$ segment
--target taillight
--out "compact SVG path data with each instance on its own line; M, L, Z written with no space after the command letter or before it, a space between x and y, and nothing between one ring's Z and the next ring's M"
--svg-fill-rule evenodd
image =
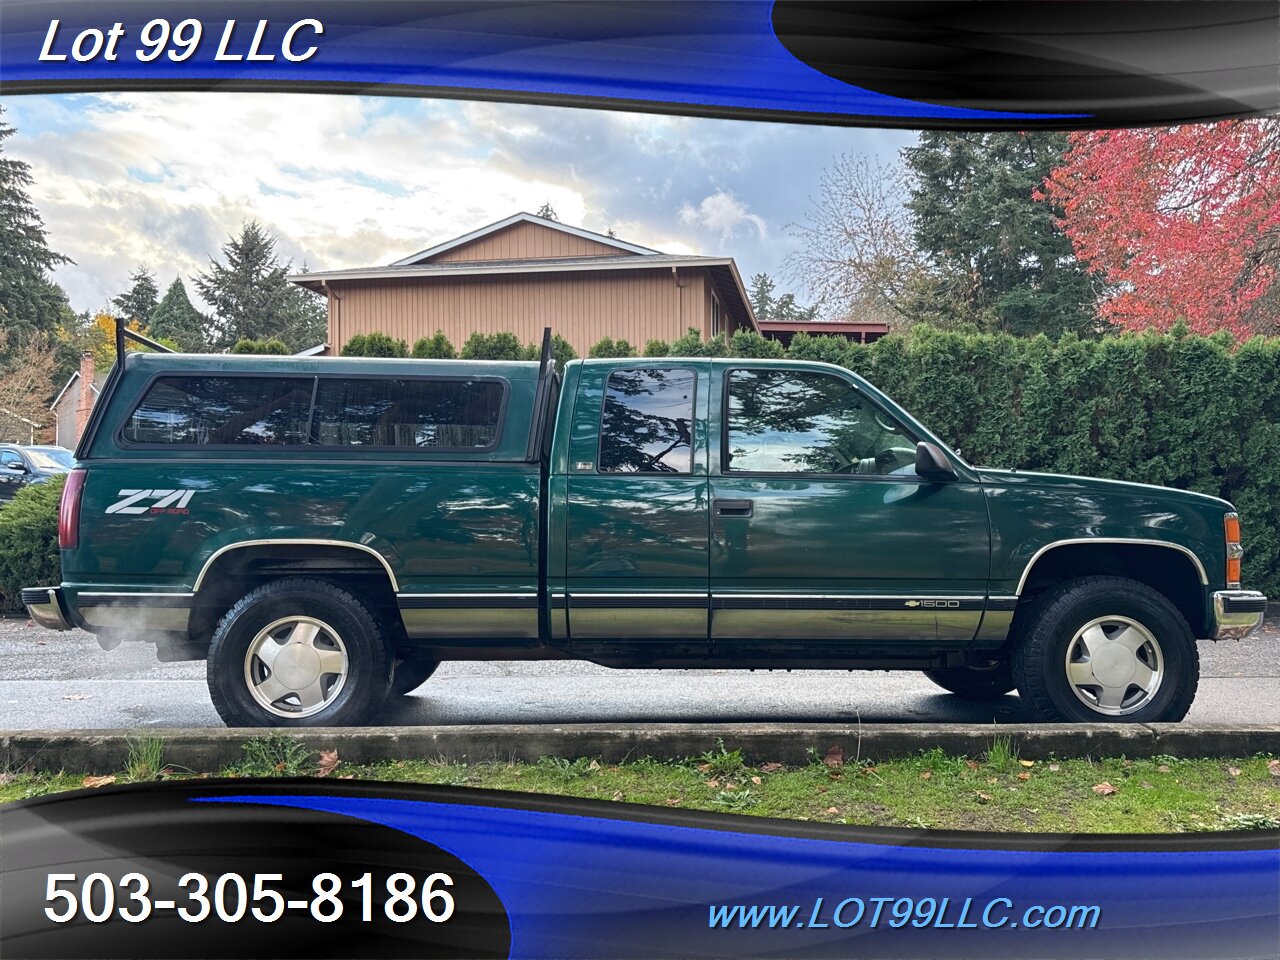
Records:
M70 471L66 479L60 502L58 530L59 545L61 549L73 549L78 547L79 524L81 500L86 474L86 470L77 468Z
M1227 513L1224 517L1224 535L1226 551L1226 582L1228 588L1239 588L1241 581L1241 565L1243 553L1239 518L1237 513Z

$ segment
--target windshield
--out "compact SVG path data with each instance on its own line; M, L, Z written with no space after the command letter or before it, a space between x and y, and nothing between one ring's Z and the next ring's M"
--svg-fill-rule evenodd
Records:
M62 463L49 452L28 448L26 452L28 456L37 468L43 470L64 471L70 469L71 463Z
M69 469L75 466L75 458L72 451L62 447L56 446L36 446L28 449L31 451L36 452L50 458L60 465Z

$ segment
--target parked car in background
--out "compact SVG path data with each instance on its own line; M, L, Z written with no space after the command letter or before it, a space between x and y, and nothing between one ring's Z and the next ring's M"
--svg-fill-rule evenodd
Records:
M63 582L21 591L34 621L51 628L85 627L108 649L126 638L151 642L162 661L205 659L213 704L228 725L273 726L363 723L373 717L388 695L416 688L442 660L576 658L620 668L915 669L960 696L993 697L1018 689L1036 717L1048 721L1177 721L1191 706L1199 675L1196 638L1242 638L1260 625L1268 600L1240 584L1240 522L1230 502L1156 486L971 466L906 411L847 368L789 360L645 358L573 361L557 376L553 363L127 354L109 377L81 442L60 509Z
M33 445L25 448L25 449L43 454L59 463L68 470L75 466L75 457L73 451L57 445Z
M70 468L48 454L32 447L24 447L14 444L2 444L0 448L0 502L8 501L23 487L29 484L46 482L55 477L65 475Z

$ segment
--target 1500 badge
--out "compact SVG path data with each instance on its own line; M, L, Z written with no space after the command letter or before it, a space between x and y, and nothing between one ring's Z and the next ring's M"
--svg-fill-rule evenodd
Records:
M189 489L122 489L117 493L121 499L106 508L105 514L125 514L132 515L149 514L184 515L189 513L187 506L196 491ZM155 502L144 503L148 498Z

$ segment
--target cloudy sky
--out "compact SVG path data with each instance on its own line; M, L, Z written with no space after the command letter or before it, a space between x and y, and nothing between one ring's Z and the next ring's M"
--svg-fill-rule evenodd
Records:
M77 261L56 273L76 310L96 309L127 287L128 274L140 263L152 268L163 291L177 274L188 280L247 218L257 218L279 236L282 255L316 270L380 265L515 212L550 202L563 221L665 251L735 256L744 275L778 271L793 242L785 228L807 211L825 165L842 152L873 154L889 160L913 135L897 132L680 118L535 106L348 96L205 93L11 96L2 103L17 132L6 144L10 154L33 165L33 196L54 248Z

